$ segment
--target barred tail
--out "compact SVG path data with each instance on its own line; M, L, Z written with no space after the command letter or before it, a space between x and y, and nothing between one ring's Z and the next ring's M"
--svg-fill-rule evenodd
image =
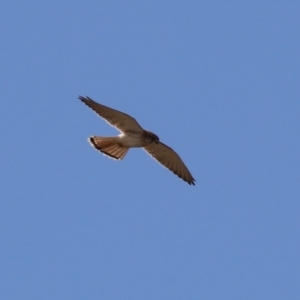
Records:
M110 157L115 159L122 160L125 156L129 149L130 148L125 148L121 146L118 142L118 138L116 137L101 137L93 136L89 138L89 140L90 144L96 149L100 151L104 154L109 156Z

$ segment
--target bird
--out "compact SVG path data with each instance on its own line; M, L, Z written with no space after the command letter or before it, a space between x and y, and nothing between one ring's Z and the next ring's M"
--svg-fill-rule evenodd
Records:
M141 147L151 156L156 160L190 185L195 185L195 180L186 166L177 153L173 149L161 142L158 136L150 131L144 130L134 118L127 114L96 102L88 97L79 96L78 98L107 122L121 132L118 136L108 137L96 136L92 136L88 138L89 143L97 150L110 157L116 160L123 160L130 148L136 148Z

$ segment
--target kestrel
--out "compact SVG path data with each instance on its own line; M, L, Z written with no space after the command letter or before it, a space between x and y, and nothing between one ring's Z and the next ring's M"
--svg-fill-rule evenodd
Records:
M101 117L121 132L120 135L113 137L107 137L91 136L89 139L90 144L96 149L114 159L121 160L123 159L130 148L137 147L142 147L155 159L164 166L191 185L195 185L195 180L177 153L171 148L159 141L159 137L153 133L142 128L134 118L124 113L95 102L91 98L79 96L79 99L97 113Z

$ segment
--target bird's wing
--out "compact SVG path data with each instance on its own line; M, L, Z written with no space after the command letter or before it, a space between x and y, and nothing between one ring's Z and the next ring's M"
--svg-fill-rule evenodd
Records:
M110 124L116 128L121 132L130 131L140 131L144 130L142 128L135 119L127 114L121 112L103 105L96 102L91 99L92 98L79 96L79 99L93 110L101 117L107 121Z
M183 162L177 153L171 148L164 144L160 142L158 144L154 143L150 144L143 148L148 152L148 153L160 163L185 181L189 184L191 185L195 185L195 180L192 176L188 169Z

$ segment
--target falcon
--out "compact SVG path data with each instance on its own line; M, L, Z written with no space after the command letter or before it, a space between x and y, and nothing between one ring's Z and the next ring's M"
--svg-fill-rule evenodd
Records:
M127 114L100 104L92 100L91 98L79 96L80 100L94 111L111 125L121 132L119 136L109 137L91 136L88 140L93 147L108 156L114 159L121 160L124 158L130 148L137 147L141 147L156 160L190 185L195 185L195 180L179 156L173 149L162 143L157 135L149 131L144 130L135 119Z

